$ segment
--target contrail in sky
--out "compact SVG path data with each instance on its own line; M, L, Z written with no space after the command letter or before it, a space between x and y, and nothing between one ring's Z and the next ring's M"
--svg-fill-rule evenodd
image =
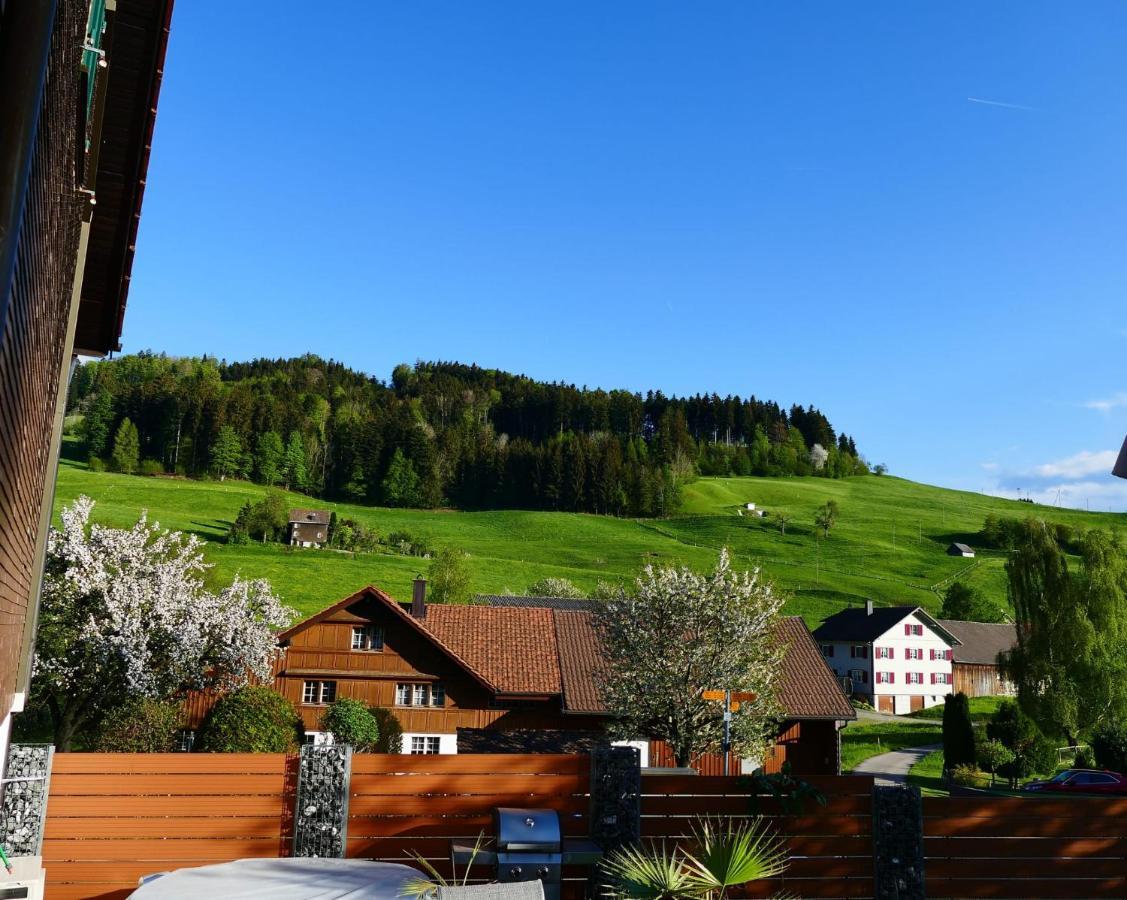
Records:
M991 100L973 97L966 98L969 102L1005 108L1027 111L1040 111L1034 107Z

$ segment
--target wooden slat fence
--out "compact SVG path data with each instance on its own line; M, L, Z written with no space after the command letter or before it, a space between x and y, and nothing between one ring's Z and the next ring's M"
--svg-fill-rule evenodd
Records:
M54 756L43 848L49 900L106 899L126 897L143 874L248 857L276 857L288 853L296 761L279 754L131 754L59 753Z
M1046 898L1127 898L1127 798L923 798L926 890L929 898L1021 898L1027 900Z
M756 808L785 841L789 854L789 867L781 878L749 886L741 894L747 897L764 897L782 893L788 896L816 898L870 898L874 896L872 821L872 779L857 776L806 778L826 796L826 807L809 800L797 815L785 815L777 801L761 797ZM685 775L644 775L642 779L642 837L669 844L690 837L695 818L704 815L746 817L753 814L751 800L738 777L712 777Z
M358 755L353 757L348 826L348 856L411 864L408 852L419 853L444 874L449 874L451 840L473 842L483 831L486 837L493 836L493 811L498 805L557 809L565 836L584 837L588 835L590 759L587 755L513 754L461 754L421 756ZM565 896L581 897L587 874L585 869L565 869ZM492 868L476 867L473 875L482 880L493 878Z

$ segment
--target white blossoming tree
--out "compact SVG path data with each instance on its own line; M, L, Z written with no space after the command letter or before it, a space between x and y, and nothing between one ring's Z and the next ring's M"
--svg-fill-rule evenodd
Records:
M161 529L144 515L131 529L118 529L88 524L94 501L82 496L62 512L62 528L50 531L33 673L32 696L50 711L58 749L68 750L77 734L95 729L110 709L134 698L166 699L192 688L238 688L252 677L269 678L277 647L274 632L289 621L293 612L282 605L265 580L236 580L216 593L204 587L205 564L199 538Z
M612 727L615 737L661 739L669 744L679 766L688 766L694 754L721 749L723 704L704 700L701 693L706 690L754 691L760 698L732 717L732 749L745 755L758 755L772 742L779 711L774 695L784 648L773 636L783 598L757 572L734 572L724 549L712 574L700 575L687 568L645 568L632 597L624 593L604 605L594 619L607 662L599 677L603 700L614 716Z

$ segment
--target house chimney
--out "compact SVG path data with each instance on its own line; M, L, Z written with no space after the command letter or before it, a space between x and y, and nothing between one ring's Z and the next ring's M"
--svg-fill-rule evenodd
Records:
M426 580L419 575L413 580L413 590L411 610L411 615L417 619L423 619L426 615Z
M873 604L872 600L866 600L865 605L866 616L871 616L873 613Z

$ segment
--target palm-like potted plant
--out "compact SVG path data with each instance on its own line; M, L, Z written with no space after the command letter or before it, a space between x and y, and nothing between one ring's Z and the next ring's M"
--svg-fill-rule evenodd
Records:
M608 896L621 900L725 900L730 890L750 882L777 876L786 869L786 852L781 840L768 829L762 819L734 821L703 818L695 823L691 840L670 850L664 846L651 848L628 847L611 854L601 864L609 883Z

